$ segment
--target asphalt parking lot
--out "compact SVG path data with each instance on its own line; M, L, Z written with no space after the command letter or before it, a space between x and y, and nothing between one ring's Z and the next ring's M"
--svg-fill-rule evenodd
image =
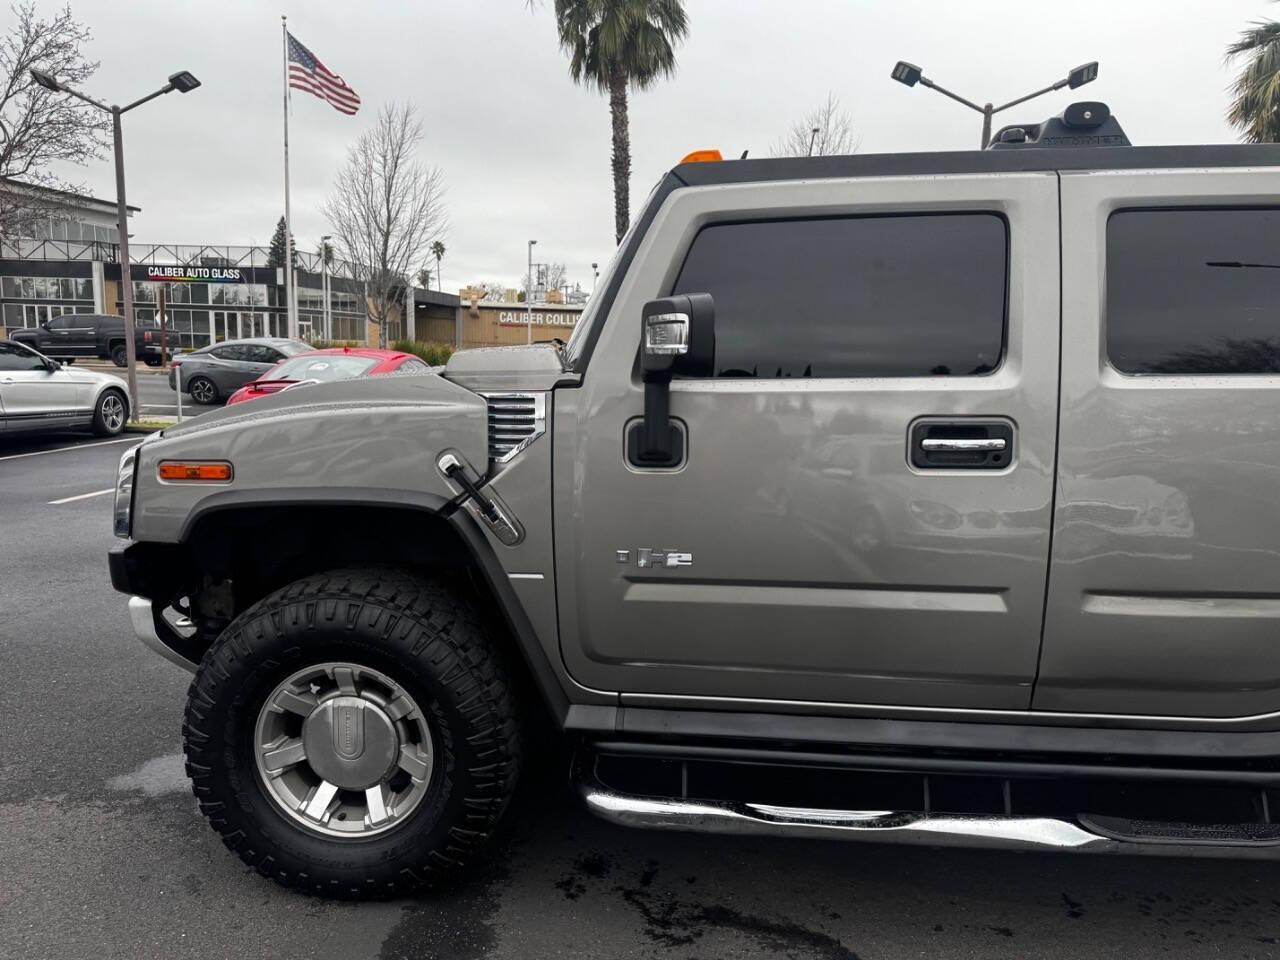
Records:
M131 635L123 598L111 590L106 571L111 486L116 462L129 442L61 437L0 442L0 716L0 958L224 957L495 958L911 958L1280 957L1280 866L1245 862L1023 855L834 843L762 841L633 832L598 822L581 811L554 774L524 798L511 839L453 889L391 903L338 904L287 893L247 869L221 846L195 809L181 765L179 731L188 675L144 649Z
M170 388L168 382L168 373L139 363L136 367L138 384L140 412L141 417L175 417L178 411L176 391ZM114 375L123 380L127 379L126 369L116 367L109 362L79 360L76 365ZM190 417L207 411L212 408L195 404L187 395L183 396L182 410L184 417Z

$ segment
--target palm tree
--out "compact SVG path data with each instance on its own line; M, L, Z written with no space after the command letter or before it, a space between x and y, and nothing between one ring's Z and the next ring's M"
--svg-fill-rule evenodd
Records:
M682 0L554 0L560 44L570 59L569 75L578 83L595 87L609 97L612 120L612 171L614 184L616 241L620 243L629 225L629 180L631 163L628 118L628 86L641 92L661 78L673 76L675 69L674 45L687 35L687 19Z
M442 241L436 239L431 246L431 251L435 258L437 263L436 277L437 289L442 291L441 281L440 262L445 252L446 248Z
M1232 87L1233 98L1228 114L1229 122L1242 131L1242 140L1254 143L1280 142L1280 22L1273 21L1253 22L1228 49L1227 61L1246 54L1248 59Z

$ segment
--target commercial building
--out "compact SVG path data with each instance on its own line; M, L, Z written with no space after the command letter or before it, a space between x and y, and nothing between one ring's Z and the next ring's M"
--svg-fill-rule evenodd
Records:
M163 294L170 343L176 348L192 349L230 338L287 335L287 313L283 267L272 264L268 249L255 246L152 244L130 242L135 321L155 322ZM33 221L20 238L0 238L0 336L15 329L34 327L66 312L122 315L123 307L115 203L87 196L59 192L46 217ZM531 326L533 341L567 339L585 308L582 303L565 303L561 291L536 292L531 311L512 292L501 302L483 299L484 290L467 288L459 296L414 287L402 314L387 322L386 343L404 338L467 347L526 343ZM318 254L296 251L295 279L300 335L305 339L380 343L381 331L372 316L363 286L351 264L335 259L323 266ZM325 331L323 285L327 273L330 296L330 330ZM0 202L7 183L0 181Z
M193 348L230 338L287 335L287 312L283 268L272 264L268 249L255 246L152 244L132 242L130 248L135 320L148 323L155 320L162 293L172 340L176 347ZM46 216L29 221L20 237L0 238L0 327L4 331L34 327L66 312L122 315L123 307L115 203L93 197L57 192ZM295 281L301 337L378 344L381 332L371 317L364 288L351 264L334 259L322 266L319 254L296 251ZM434 291L414 290L411 308L387 323L387 343L406 337L428 339L418 325L431 325L433 333L449 333L444 342L455 342L459 298ZM330 289L330 330L324 330L324 273ZM0 203L7 184L0 180Z

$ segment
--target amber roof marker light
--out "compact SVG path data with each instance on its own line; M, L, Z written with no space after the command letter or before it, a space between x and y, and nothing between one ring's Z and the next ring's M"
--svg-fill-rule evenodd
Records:
M719 162L723 160L723 156L718 149L704 149L692 151L684 156L681 163L709 162Z

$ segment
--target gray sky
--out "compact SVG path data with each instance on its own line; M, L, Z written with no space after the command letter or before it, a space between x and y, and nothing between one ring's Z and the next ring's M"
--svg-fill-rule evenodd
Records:
M342 116L321 100L294 90L291 124L293 230L301 248L314 249L326 226L318 210L349 143L388 99L407 100L418 106L427 131L421 158L444 172L450 221L443 274L446 291L480 279L515 284L524 271L527 238L539 240L536 259L566 262L571 279L590 287L590 261L606 261L614 249L608 104L604 96L571 84L555 32L550 0L532 14L521 0L309 1L288 9L254 0L73 0L73 9L94 31L89 53L103 62L89 94L124 102L153 88L177 68L194 71L204 85L189 95L171 94L126 116L129 200L142 208L131 233L141 242L266 244L283 207L280 13L290 13L290 31L361 95L364 107L355 117ZM1228 142L1235 138L1223 119L1231 73L1223 64L1223 50L1250 20L1280 16L1280 7L1260 0L964 0L686 0L691 34L679 52L678 77L631 99L632 214L661 174L692 148L719 147L726 156L763 155L793 121L833 90L852 115L863 152L970 148L980 136L981 117L931 91L894 84L887 74L897 58L918 62L932 79L978 102L1003 102L1051 82L1079 62L1100 60L1100 79L1081 92L1060 91L998 117L996 121L1040 120L1077 98L1105 100L1136 144ZM113 170L109 161L68 174L102 197L114 196Z

